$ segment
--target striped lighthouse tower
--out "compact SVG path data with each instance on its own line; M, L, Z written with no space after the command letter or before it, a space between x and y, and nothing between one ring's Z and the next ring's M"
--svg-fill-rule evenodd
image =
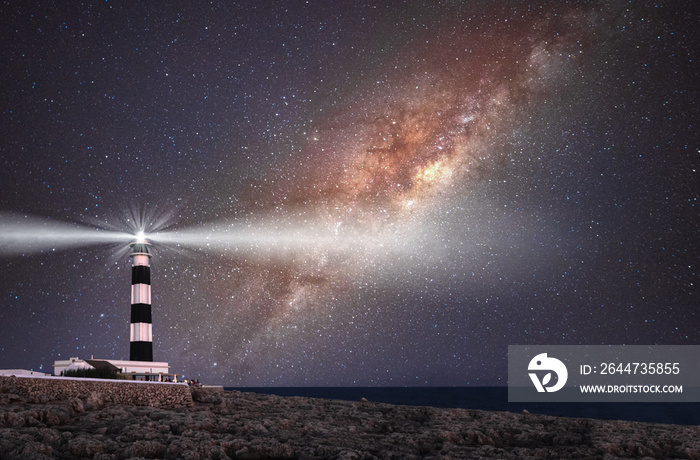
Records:
M131 305L130 336L130 361L153 361L152 333L151 298L150 271L150 245L142 235L135 241L130 243L132 263Z

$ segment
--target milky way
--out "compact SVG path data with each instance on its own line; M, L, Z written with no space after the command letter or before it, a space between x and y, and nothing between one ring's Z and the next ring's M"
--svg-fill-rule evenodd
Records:
M2 33L11 70L3 78L3 194L0 207L4 228L20 229L31 222L100 242L95 234L114 236L111 246L3 236L0 243L7 274L2 283L3 337L0 367L49 367L54 359L74 356L125 357L128 344L128 258L124 239L143 228L153 243L153 320L155 359L169 361L175 371L226 385L461 385L504 384L508 344L697 343L694 218L697 195L697 111L690 102L697 93L689 68L695 51L687 35L690 18L662 7L602 2L580 7L501 2L469 7L453 1L397 6L388 3L258 6L233 4L204 7L173 5L163 11L96 4L65 9L4 5L12 26Z
M446 243L445 231L457 231L436 213L460 212L459 204L476 184L491 177L491 173L506 161L509 143L536 103L542 102L543 84L555 85L568 75L566 65L582 53L582 44L594 31L580 30L578 35L554 34L548 39L541 37L552 25L526 16L504 27L494 26L487 39L470 32L448 40L439 36L436 46L428 42L416 50L397 50L401 62L418 63L415 74L390 76L398 81L387 88L372 88L365 97L320 119L300 150L311 159L300 174L281 185L260 186L260 195L250 199L267 220L275 222L280 232L299 227L320 228L320 233L334 235L333 245L340 247L347 241L360 241L335 254L319 240L317 252L304 248L274 265L274 269L249 268L245 272L261 273L247 282L243 291L254 294L240 303L251 308L242 316L258 333L277 335L291 327L295 331L308 314L327 314L325 306L354 292L368 271L371 285L382 272L391 272L394 264L422 270L427 258L440 265L451 258L447 252L468 253L462 246L475 244L467 235ZM576 29L576 21L589 22L586 16L571 15L565 20L554 19L562 29ZM272 185L279 179L273 174L267 181ZM371 95L381 93L379 105ZM538 31L520 39L532 28ZM487 45L475 55L472 49ZM565 76L558 78L549 75L559 72ZM268 294L260 300L260 292Z

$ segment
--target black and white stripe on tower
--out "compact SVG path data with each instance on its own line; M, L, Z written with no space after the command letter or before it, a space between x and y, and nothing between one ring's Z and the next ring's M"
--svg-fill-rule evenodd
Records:
M130 361L153 361L152 333L151 298L150 271L150 260L152 256L149 249L150 245L143 237L130 243L132 264L131 307L130 334Z

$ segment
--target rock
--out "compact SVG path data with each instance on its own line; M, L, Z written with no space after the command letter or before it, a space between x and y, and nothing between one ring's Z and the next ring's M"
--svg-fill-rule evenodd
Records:
M132 444L128 450L129 455L132 457L157 458L162 457L166 451L166 445L157 441L137 441Z
M70 419L70 415L64 407L51 407L45 411L44 423L49 426L54 426L59 425L65 423Z
M77 414L77 413L81 413L85 411L84 405L82 400L76 397L70 400L70 407L73 412Z
M21 450L21 456L28 458L35 459L42 458L42 456L47 456L50 458L53 454L53 448L49 445L44 444L37 442L31 442L23 446Z
M80 397L54 398L40 407L32 402L38 393L21 394L9 404L0 405L0 458L91 458L105 460L136 458L226 459L231 458L342 458L352 459L387 458L597 458L640 457L700 459L700 427L553 417L534 414L523 415L498 412L401 406L372 402L336 401L198 389L183 388L198 403L190 407L151 407L117 403L126 396L116 390L87 392ZM147 386L115 387L133 389Z
M210 388L204 388L196 386L191 387L192 400L196 402L211 404L215 404L217 405L222 403L222 395L223 391L221 390Z
M36 394L32 396L31 400L33 403L40 404L45 404L51 400L52 399L49 395L41 393L42 394Z
M339 453L337 458L340 460L356 460L360 459L360 455L358 452L349 450L345 450Z
M85 402L85 410L94 410L103 408L105 405L105 401L102 393L95 392L91 392Z
M9 412L2 414L2 418L0 418L0 425L7 427L15 427L24 426L25 422L24 418L13 412Z
M104 443L96 439L84 435L82 436L73 438L68 442L67 449L74 457L93 457L97 454L105 451L106 447Z
M1 405L5 405L20 401L21 399L20 395L9 393L10 394L4 393L6 394L0 394L0 403Z

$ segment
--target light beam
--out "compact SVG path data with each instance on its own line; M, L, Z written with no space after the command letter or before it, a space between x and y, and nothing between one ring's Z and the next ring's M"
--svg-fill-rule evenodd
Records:
M82 224L57 221L24 215L5 213L0 213L0 255L22 255L61 250L83 246L125 242L133 239L133 234L125 232L107 230Z

